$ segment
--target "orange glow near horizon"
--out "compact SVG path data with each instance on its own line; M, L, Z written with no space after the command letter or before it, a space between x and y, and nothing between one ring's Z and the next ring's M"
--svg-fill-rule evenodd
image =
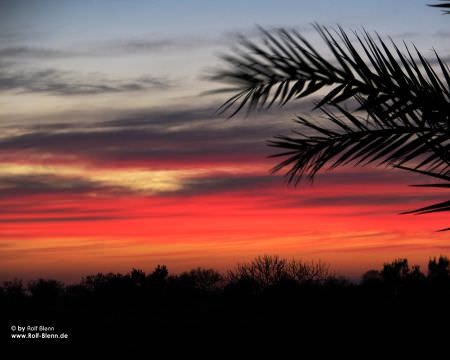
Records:
M296 188L283 186L281 179L274 177L274 182L268 185L234 189L226 189L180 194L176 192L145 192L152 187L119 178L113 180L128 188L129 193L108 193L111 180L107 179L106 193L88 191L77 193L63 187L60 193L44 193L5 197L0 200L3 210L0 237L2 247L0 276L4 279L15 277L30 278L42 276L74 281L87 274L99 272L126 272L133 268L140 268L149 271L158 264L166 264L171 272L178 272L199 266L225 270L261 254L276 254L289 258L294 257L305 261L316 260L326 261L337 274L357 278L363 272L398 257L406 257L413 263L425 266L428 258L450 253L447 234L434 232L445 225L445 215L398 215L401 211L429 204L429 200L409 202L420 190L427 196L431 193L397 183L333 184L321 184L319 180L313 187L307 186ZM202 176L199 170L190 172L191 180ZM215 171L210 175L219 178L225 174ZM100 181L98 177L92 172L89 177ZM180 178L179 187L183 187L184 178ZM61 169L61 174L68 174L67 170Z

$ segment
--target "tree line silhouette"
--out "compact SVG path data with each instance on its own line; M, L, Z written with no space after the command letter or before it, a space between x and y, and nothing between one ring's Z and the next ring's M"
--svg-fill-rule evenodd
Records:
M379 270L371 270L364 273L360 282L356 283L335 275L330 270L328 265L321 262L304 263L300 261L265 255L246 263L240 264L224 274L213 269L197 268L178 274L170 274L166 266L160 264L149 274L136 268L126 274L113 273L90 275L83 278L78 284L66 285L57 280L39 279L24 284L21 280L5 281L0 288L0 316L10 324L44 320L70 333L72 340L112 339L119 337L123 341L140 341L144 338L190 337L194 334L207 338L219 331L231 328L236 335L260 332L264 334L287 330L289 324L300 324L296 331L300 334L304 332L324 331L322 324L326 324L326 332L339 331L345 323L353 322L362 328L384 326L390 322L426 321L450 319L448 307L450 296L450 260L443 256L429 260L427 273L422 272L418 266L410 266L407 259L398 259L385 265Z

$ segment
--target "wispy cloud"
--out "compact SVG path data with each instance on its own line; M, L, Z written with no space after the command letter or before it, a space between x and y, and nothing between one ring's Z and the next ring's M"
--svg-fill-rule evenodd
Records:
M165 110L151 109L96 122L56 123L28 126L21 135L5 137L0 141L0 162L4 162L0 179L0 187L7 189L8 196L48 194L102 195L108 197L132 196L185 197L197 197L228 193L254 195L264 193L269 196L268 200L273 208L381 205L385 206L435 199L409 193L404 196L397 194L381 194L372 186L367 194L353 194L349 197L347 192L338 195L290 196L272 197L272 190L282 188L284 183L282 177L270 175L269 169L277 160L267 160L266 156L274 152L264 144L266 140L279 133L284 133L291 125L291 121L280 121L280 116L273 114L257 114L248 118L224 119L213 114L216 106L206 107L174 107ZM407 172L363 171L352 170L319 174L316 181L321 187L330 189L336 186L356 184L360 188L371 184L384 185L401 184L405 186L419 180ZM287 110L294 112L308 109L311 103ZM8 175L6 171L19 169Z
M122 80L110 79L103 75L99 74L89 74L85 75L74 72L52 69L30 70L17 70L0 68L0 91L15 91L33 93L47 93L57 95L88 95L108 93L124 92L146 90L159 90L168 88L171 84L170 80L159 77L145 76L129 80Z
M216 46L222 44L228 44L231 38L228 34L222 36L206 37L191 36L167 38L132 38L114 39L93 43L89 43L73 45L69 48L22 45L0 47L0 57L4 58L25 60L36 59L47 59L83 58L138 55L141 54L154 55L163 54L168 52L198 49L209 46Z
M259 192L280 183L280 179L274 176L268 174L262 175L244 175L246 174L236 175L216 173L217 174L193 178L189 178L184 181L181 189L172 194L176 196L185 195L193 196L223 193L225 192L229 193L236 192L248 191L255 190Z
M47 223L68 222L73 222L102 221L119 220L125 218L121 216L75 216L69 217L65 216L63 217L30 217L10 218L6 218L0 219L0 223Z
M57 49L51 48L40 47L24 46L11 46L7 47L0 48L0 55L3 59L8 58L34 58L32 59L41 58L45 59L54 58L63 58L80 56L83 54L77 52Z
M81 177L56 175L51 173L43 174L36 174L31 172L27 174L4 174L0 175L0 187L3 191L0 197L4 198L9 197L24 196L46 194L87 194L96 192L123 193L127 191L125 187L106 185L100 182Z
M426 201L438 201L442 199L442 195L428 195L415 193L411 194L403 194L394 193L390 194L356 194L350 195L348 194L340 196L330 196L330 195L318 197L314 197L298 201L296 205L329 206L375 206L393 205L402 204L406 204L410 203L415 204Z
M197 35L189 34L170 37L141 36L139 37L116 38L94 42L72 44L66 47L53 47L22 45L18 44L4 47L0 47L0 57L5 58L26 60L29 59L52 59L75 58L82 57L86 58L97 57L120 56L137 55L141 54L152 55L165 54L169 52L173 52L200 49L207 47L228 46L238 41L238 37L242 35L248 38L255 38L260 37L261 31L255 26L251 26L216 34L206 35ZM288 28L297 30L304 34L314 31L312 26L290 26ZM266 27L266 29L278 28L276 26Z
M20 135L6 137L0 140L0 159L5 161L7 157L18 155L36 161L44 155L46 160L71 157L71 161L90 163L100 167L117 166L124 166L128 163L152 168L167 168L168 164L173 167L190 167L198 165L251 162L262 162L270 152L264 141L278 133L282 133L291 125L289 121L283 122L273 115L256 115L252 118L227 120L214 114L215 107L202 107L196 108L174 107L167 110L148 110L136 114L124 115L115 119L88 123L81 121L73 124L51 123L25 128Z

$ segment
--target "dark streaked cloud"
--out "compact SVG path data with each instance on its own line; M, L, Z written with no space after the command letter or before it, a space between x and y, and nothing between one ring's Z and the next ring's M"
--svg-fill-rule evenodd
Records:
M3 59L8 58L21 58L28 59L32 58L34 59L38 58L49 59L68 58L75 57L81 55L81 54L71 51L61 50L50 48L41 47L21 46L12 46L0 48L0 55Z
M135 166L151 168L196 167L200 165L240 164L245 163L250 164L266 162L268 171L278 160L267 160L266 156L273 154L277 151L266 146L266 140L278 134L286 134L292 126L290 119L296 113L310 109L311 104L301 102L300 106L284 109L284 113L279 115L275 113L255 114L248 118L224 119L213 114L217 106L206 107L173 107L169 110L152 109L111 119L106 121L69 123L51 123L39 125L32 125L24 128L25 134L0 138L0 161L14 160L14 157L36 161L43 155L50 161L70 157L71 161L90 164L98 167ZM324 184L341 184L350 182L373 183L371 173L354 171L350 175L344 172L333 172L333 177L328 177L324 172L318 175L317 182ZM385 176L383 182L414 183L418 178L407 172L382 172Z
M54 123L24 127L25 134L0 139L0 162L25 162L64 163L87 165L97 168L134 169L187 169L192 168L211 169L208 175L184 178L180 189L168 192L158 191L161 196L191 196L225 192L258 191L274 187L282 188L284 183L282 177L269 175L269 169L277 160L268 160L264 165L266 172L240 174L220 173L221 166L235 166L260 164L266 161L266 156L275 152L265 145L266 140L277 134L284 133L293 125L287 114L309 109L311 104L302 102L299 106L285 109L285 113L281 116L274 113L255 114L248 118L223 119L213 114L217 106L191 107L173 107L169 110L153 109L93 123ZM34 194L61 193L87 194L96 193L119 195L138 194L138 190L107 186L103 183L82 178L47 175L0 176L0 187L6 188L10 196ZM401 171L368 171L359 169L349 171L325 172L318 175L316 185L327 187L348 184L409 184L424 181L409 173ZM429 200L421 195L410 199L387 195L380 196L370 194L366 197L358 195L350 198L346 196L318 197L290 197L280 201L279 207L375 204L391 204L402 202ZM275 198L273 206L277 206Z
M86 215L95 214L110 213L112 209L103 209L99 208L93 209L88 209L80 207L58 206L48 206L44 208L40 207L43 203L38 204L34 203L30 206L29 204L19 204L21 205L13 204L3 204L2 208L0 208L0 215L13 215L18 216L26 214L29 215L46 215L51 214L68 215L79 214Z
M205 128L230 127L248 125L253 127L257 133L259 127L268 127L275 130L284 131L292 128L294 124L291 120L298 114L310 113L317 99L313 96L308 99L286 105L282 108L276 107L262 111L257 111L247 116L239 116L229 119L224 115L216 114L220 104L215 101L208 105L171 105L163 108L156 107L138 110L122 109L114 109L112 113L109 109L93 110L86 110L80 109L75 112L71 111L57 114L48 114L36 116L28 120L28 124L21 125L22 130L33 131L83 130L102 129L106 130L111 128L124 129L133 129L145 127L163 131L174 129L201 127ZM198 99L204 100L205 98L194 97L186 99L193 104ZM17 122L11 122L9 126L17 128ZM86 117L96 121L83 121Z
M45 222L45 223L49 222L53 223L58 222L75 222L98 221L105 221L126 219L128 217L118 216L75 216L69 217L31 217L9 218L4 218L0 219L0 223L40 223Z
M180 50L190 50L206 46L216 45L221 42L219 38L213 37L183 36L185 37L159 38L134 38L114 39L97 44L95 46L87 45L88 53L98 56L113 55L121 55L138 54L142 53L146 54L150 53L152 54L169 51Z
M338 186L348 184L386 184L409 184L416 181L423 181L423 177L421 175L401 170L389 169L389 170L377 168L376 169L372 168L368 171L364 171L359 168L353 168L346 171L341 171L337 170L331 171L323 171L316 175L314 183L326 185L330 186L334 185Z
M275 176L267 175L233 175L216 173L212 176L198 177L185 180L182 189L173 193L175 196L184 195L203 195L227 192L237 192L254 190L258 192L264 189L280 183L280 179Z
M450 35L450 30L442 30L438 31L432 34L433 36L443 38L448 39Z
M224 44L228 42L228 37L191 37L187 36L178 38L140 38L114 39L97 43L91 43L73 46L69 49L61 48L41 47L25 45L14 45L0 48L0 57L5 58L26 60L33 59L61 59L65 58L94 57L126 56L134 54L150 54L155 55L172 51L177 51L190 50L207 46L215 46L219 44Z
M88 57L100 57L147 54L155 55L175 51L183 51L203 48L206 47L229 46L238 41L238 37L243 35L248 38L257 38L261 36L261 31L255 26L251 26L216 34L206 35L197 35L189 34L170 37L140 36L141 37L118 38L81 44L73 44L69 47L59 48L26 45L22 45L16 41L16 44L4 47L0 47L0 57L6 58L26 60L31 59L54 59ZM295 29L303 33L308 33L314 30L312 26L284 26L284 28ZM271 26L265 28L268 30L278 28L282 26Z
M201 36L188 34L183 36L157 38L153 36L143 37L118 38L96 42L80 44L71 44L70 47L52 47L24 45L17 41L9 46L0 47L0 57L5 58L26 60L33 59L61 59L66 58L123 56L145 54L158 55L173 51L183 51L196 49L200 49L204 47L215 47L219 46L228 47L235 44L239 41L240 36L245 36L246 38L257 39L261 37L261 32L258 27L252 26L228 31L218 34ZM430 36L435 37L448 37L448 31L442 30L429 34L425 34L417 32L405 32L393 34L391 37L402 39L405 38L414 38ZM269 31L281 28L296 30L303 34L307 34L315 31L312 26L281 26L268 26L264 28Z
M298 204L314 206L377 206L402 204L406 204L410 203L415 204L426 201L438 201L442 200L442 195L398 194L375 194L358 194L337 196L315 197L299 200Z
M145 76L129 80L121 80L109 79L104 76L97 74L88 74L89 76L67 71L62 71L54 69L28 70L21 70L4 68L0 68L0 91L14 91L30 93L47 93L57 95L87 95L145 90L158 90L165 89L172 85L172 81L158 77Z
M51 174L38 174L12 175L2 174L0 177L0 189L2 189L0 197L5 198L19 196L23 196L45 194L87 194L95 192L123 193L130 192L127 188L106 186L104 184L79 177L55 175Z
M114 164L125 164L129 162L138 162L147 167L161 167L199 164L209 159L212 162L239 162L239 159L248 159L249 155L254 159L263 160L268 153L267 148L263 145L266 138L263 134L264 129L236 128L218 130L210 129L189 129L166 131L147 129L107 129L96 131L36 132L9 138L0 142L0 159L4 159L15 154L31 159L37 159L44 153L46 157L63 158L69 155L79 162L93 163L99 166L110 166Z
M199 124L204 125L220 122L225 123L225 119L220 120L215 112L219 105L215 106L205 107L183 108L167 110L150 109L143 112L105 121L99 122L93 125L96 127L106 128L111 127L122 128L131 128L143 126L164 129L168 129L175 126L180 126L185 125L194 126ZM237 122L231 120L227 122L232 124Z
M344 190L342 195L315 196L298 190L287 196L274 196L268 189L280 189L284 186L280 177L268 174L233 174L221 172L213 172L209 174L183 179L181 189L169 191L163 190L156 192L153 196L171 197L186 196L200 196L223 193L237 193L245 192L247 196L251 193L257 195L263 193L272 207L281 208L321 207L336 206L342 207L351 206L382 206L396 204L416 204L420 202L431 202L441 200L442 194L387 194L383 193L353 194L347 194L348 190ZM29 174L25 175L0 175L0 187L3 191L0 198L7 199L18 197L36 195L65 195L88 196L92 194L104 196L115 196L146 195L145 191L129 188L125 186L112 186L99 181L94 181L80 177L55 175L51 174ZM98 209L94 211L69 207L48 208L44 209L21 205L20 207L6 205L0 214L13 215L24 215L28 214L37 215L45 215L72 216L88 218L94 215L104 218L111 217L111 209ZM372 183L388 183L394 179L384 172L373 172L368 174ZM324 182L318 182L319 187L336 179L342 178L343 174L329 173L321 175ZM361 185L361 173L351 172L346 174L348 184L356 184Z
M213 114L216 107L183 108L174 108L170 110L151 110L110 120L93 123L81 122L73 124L54 123L24 127L25 134L0 139L0 160L9 154L20 153L31 159L43 154L54 157L71 155L75 160L108 166L129 161L138 161L151 167L157 164L179 164L200 163L206 159L221 162L234 162L251 157L256 160L264 160L270 151L265 144L266 140L277 134L285 132L291 125L290 121L283 122L273 115L255 115L251 118L243 119L224 119Z

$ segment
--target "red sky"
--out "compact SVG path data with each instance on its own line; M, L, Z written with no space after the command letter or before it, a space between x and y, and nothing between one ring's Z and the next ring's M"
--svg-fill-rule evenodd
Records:
M157 157L153 166L151 153L147 154L147 168L142 161L126 161L100 160L84 159L83 147L72 147L67 136L68 151L61 155L74 157L72 162L58 161L59 155L51 152L53 142L59 143L60 134L47 132L45 142L36 134L16 139L21 149L12 151L13 143L4 152L9 162L3 164L1 207L1 263L0 274L2 278L43 276L75 281L82 275L97 272L125 272L134 267L149 271L157 264L167 264L170 270L177 272L197 266L213 267L223 270L261 254L274 254L306 260L321 260L329 263L336 273L356 278L366 270L398 257L408 257L412 263L424 265L430 257L449 253L448 234L434 231L447 226L445 215L398 215L403 211L441 200L443 191L413 188L406 185L430 181L401 171L349 168L319 175L314 185L287 186L282 177L267 173L274 161L264 159L265 147L261 144L261 154L238 156L231 138L225 146L232 155L230 161L222 161L222 155L204 154L212 145L206 140L196 153L179 162L171 158L164 163ZM103 142L100 149L93 143L88 152L95 158L96 152L105 149ZM33 147L34 155L24 150ZM135 151L142 150L136 141ZM102 129L104 138L109 130Z

